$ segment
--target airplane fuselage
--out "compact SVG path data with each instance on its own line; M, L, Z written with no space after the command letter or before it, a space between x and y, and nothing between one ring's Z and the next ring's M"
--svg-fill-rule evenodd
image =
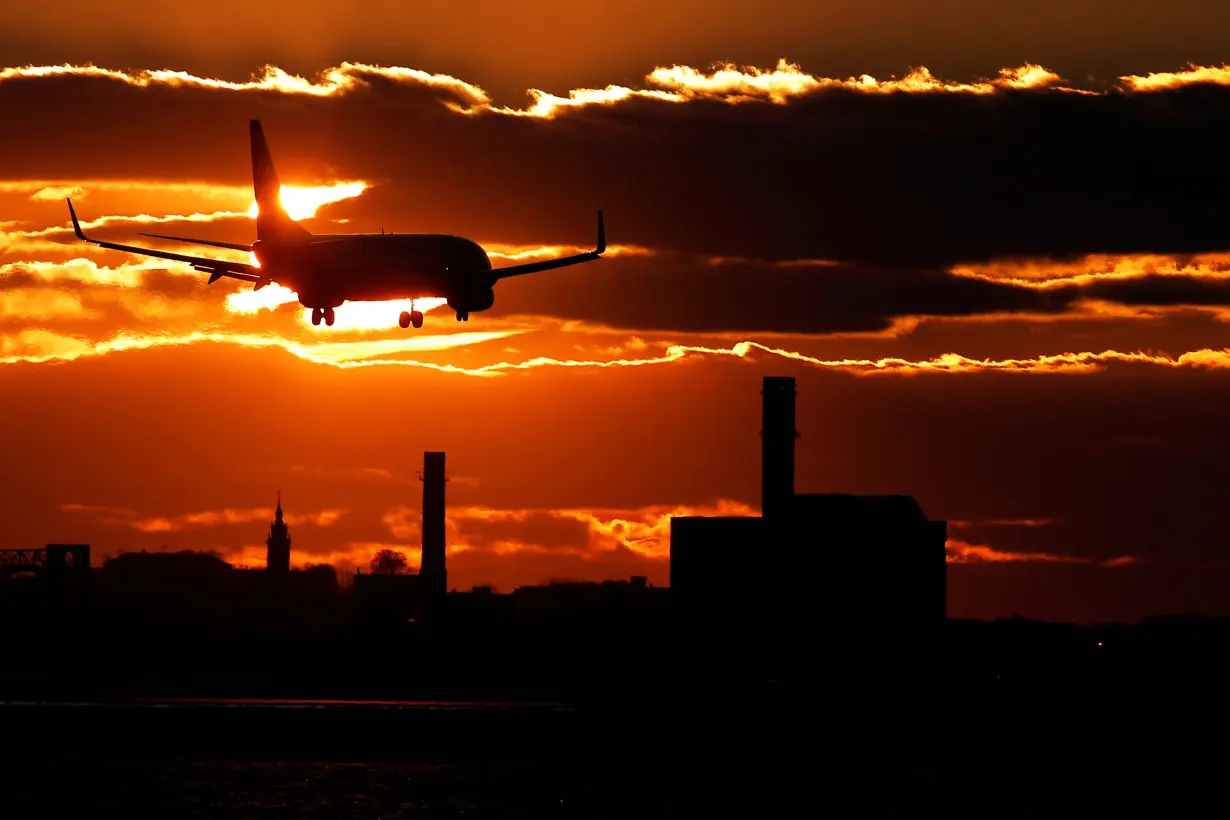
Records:
M347 301L381 301L399 299L446 298L453 309L467 312L485 310L493 303L493 280L485 273L492 269L488 255L476 242L448 234L354 234L346 235L314 235L308 243L258 243L254 249L264 276L297 292L301 303L308 308L333 308Z
M312 310L311 324L333 326L336 308L349 301L383 302L443 297L460 321L467 321L470 313L489 309L495 302L494 284L503 279L599 260L607 247L602 213L599 209L597 245L592 251L493 269L487 254L476 242L450 234L314 234L290 218L281 201L281 188L259 120L251 120L250 133L257 241L252 244L150 233L142 234L153 238L252 253L255 262L241 262L89 238L82 229L70 199L67 203L76 239L107 249L189 264L193 270L209 274L208 284L227 278L253 283L256 289L275 282L295 291L302 305ZM399 326L421 328L424 314L412 304L398 316Z

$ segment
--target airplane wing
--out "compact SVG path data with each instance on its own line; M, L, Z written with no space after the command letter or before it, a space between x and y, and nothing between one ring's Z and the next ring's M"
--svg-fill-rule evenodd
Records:
M148 233L139 233L138 235L192 244L230 249L239 251L252 252L253 246L249 244L231 243L219 241L185 237L180 237Z
M150 249L137 246L124 245L91 239L85 235L81 228L70 199L68 205L75 235L79 240L97 245L103 248L154 257L189 264L196 270L210 273L209 284L225 277L260 283L263 279L256 266L244 263L226 261Z
M489 272L496 282L501 279L548 270L600 259L606 248L603 214L599 209L598 214L598 234L597 245L594 251L537 262L493 269Z

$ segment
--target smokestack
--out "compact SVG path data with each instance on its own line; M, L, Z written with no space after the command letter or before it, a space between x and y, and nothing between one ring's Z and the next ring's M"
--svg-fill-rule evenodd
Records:
M794 447L797 434L795 427L795 379L791 377L764 377L762 391L762 515L766 518L779 518L791 508L794 492Z
M420 479L423 483L422 526L422 545L420 575L430 596L444 596L447 591L447 581L445 545L445 452L424 452L424 470Z

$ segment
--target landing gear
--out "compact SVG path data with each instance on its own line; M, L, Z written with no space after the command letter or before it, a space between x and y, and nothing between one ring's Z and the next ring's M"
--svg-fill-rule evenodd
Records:
M335 313L333 308L313 308L311 318L313 326L319 326L322 318L327 326L333 326L335 319Z
M324 311L324 319L326 326L333 326L335 321L335 313L334 308L326 308Z
M457 311L456 316L456 320L460 322L467 322L469 318L469 311Z
M411 312L402 311L399 317L399 326L404 329L411 325L416 329L422 328L424 318L423 313L414 309L414 305L412 300L411 305Z
M319 308L313 308L312 310L311 321L313 326L319 326L322 319L322 310Z

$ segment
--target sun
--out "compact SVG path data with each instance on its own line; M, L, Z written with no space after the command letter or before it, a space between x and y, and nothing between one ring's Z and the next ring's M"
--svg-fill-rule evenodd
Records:
M280 197L283 207L292 220L300 220L314 217L318 209L324 205L360 196L369 186L363 181L337 182L331 185L306 187L283 185L280 189ZM255 199L251 204L247 214L254 220L260 211Z

